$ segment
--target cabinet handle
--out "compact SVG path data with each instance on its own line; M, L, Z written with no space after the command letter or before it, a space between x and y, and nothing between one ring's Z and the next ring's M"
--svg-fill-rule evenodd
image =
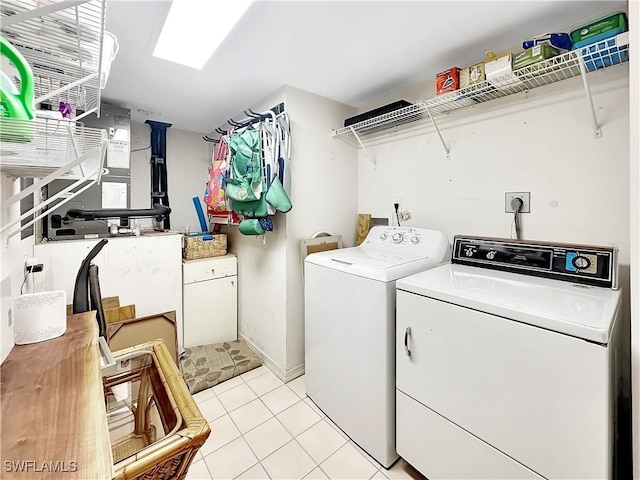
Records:
M235 284L235 282L233 281L231 281L231 286L234 286Z
M215 269L212 268L211 271L211 273L215 275Z
M408 338L411 334L411 328L412 327L408 326L405 331L404 340L404 346L406 355L410 357L411 355L411 351L408 345Z

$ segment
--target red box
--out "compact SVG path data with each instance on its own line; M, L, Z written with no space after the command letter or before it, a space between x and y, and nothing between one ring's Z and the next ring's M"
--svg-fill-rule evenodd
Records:
M460 69L457 67L453 67L445 71L441 72L436 75L436 94L438 95L454 91L460 89L459 75Z

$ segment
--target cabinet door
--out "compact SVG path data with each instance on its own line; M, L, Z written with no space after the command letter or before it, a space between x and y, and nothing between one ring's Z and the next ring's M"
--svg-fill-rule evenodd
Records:
M237 340L237 277L234 276L184 285L184 346L189 347L226 341Z
M403 291L397 293L396 383L399 390L545 477L552 478L609 478L611 473L611 413L608 372L608 353L605 347L540 328ZM405 334L411 355L407 355L404 344Z

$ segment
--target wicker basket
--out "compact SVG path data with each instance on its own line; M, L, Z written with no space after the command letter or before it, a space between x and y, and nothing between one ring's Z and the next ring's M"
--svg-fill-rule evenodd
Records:
M219 256L226 255L227 251L227 234L214 234L212 239L206 239L202 236L187 236L183 237L183 258L187 260L191 260Z
M195 455L210 434L210 428L187 389L182 376L163 342L159 339L113 353L118 369L115 374L103 379L106 405L116 403L117 389L122 396L122 386L129 394L128 403L131 409L132 419L126 433L112 445L114 461L113 480L140 480L183 479Z

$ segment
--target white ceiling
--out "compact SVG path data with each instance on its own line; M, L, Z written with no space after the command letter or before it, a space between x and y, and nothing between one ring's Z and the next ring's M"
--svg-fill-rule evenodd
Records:
M627 1L376 1L256 1L201 71L152 57L152 52L170 6L170 1L135 1L109 0L107 6L107 29L118 37L121 49L112 65L109 80L103 94L105 100L131 108L133 120L143 121L147 118L171 123L177 128L205 133L224 123L228 117L235 115L284 85L290 85L356 107L362 107L417 83L433 79L436 73L452 66L466 66L483 59L485 49L491 49L497 52L514 48L523 40L537 34L563 30L584 20L615 9L626 9ZM211 29L225 20L221 17L211 17ZM197 15L197 0L192 0Z

